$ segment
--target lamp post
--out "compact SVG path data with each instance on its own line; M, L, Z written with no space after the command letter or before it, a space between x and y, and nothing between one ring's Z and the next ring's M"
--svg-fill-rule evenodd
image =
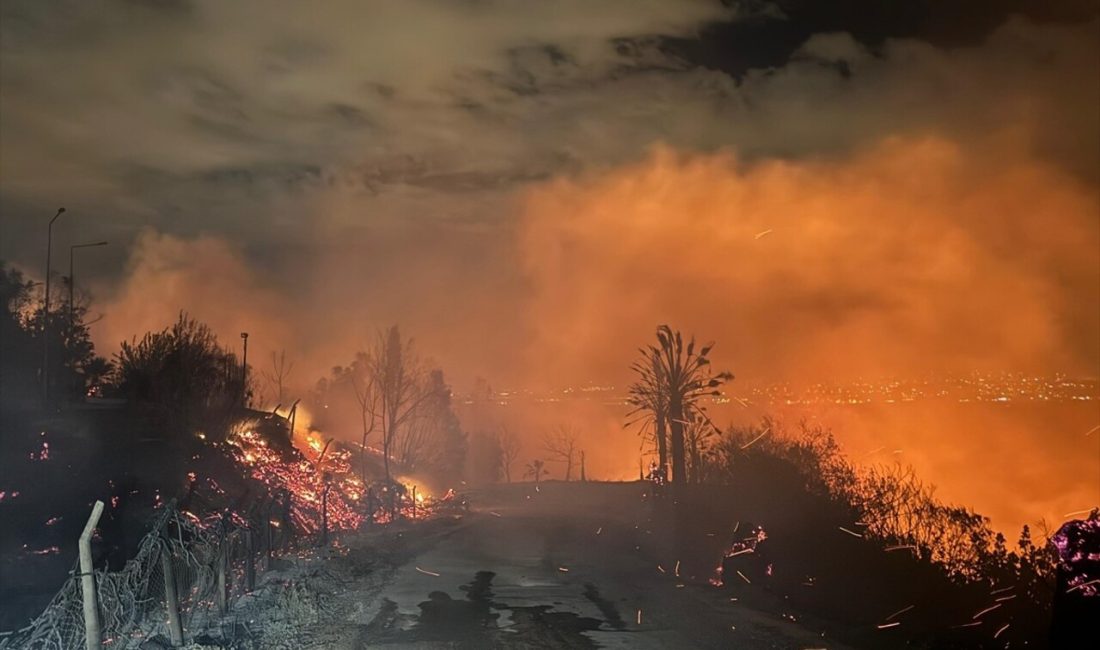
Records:
M245 331L240 334L243 341L242 374L242 390L241 400L242 406L247 406L246 402L247 392L247 343L249 334Z
M49 397L49 319L50 282L52 243L52 227L55 221L65 212L65 208L61 207L49 222L48 228L47 254L45 280L45 289L43 309L43 362L42 373L44 406L48 405Z
M74 289L75 285L74 266L74 250L82 248L105 246L109 243L106 241L98 242L73 245L70 246L69 273L69 289L68 306L70 331L74 326L75 322L74 313Z

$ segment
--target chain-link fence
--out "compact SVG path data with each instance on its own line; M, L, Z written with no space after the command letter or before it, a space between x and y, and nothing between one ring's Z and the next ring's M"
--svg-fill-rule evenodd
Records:
M175 643L193 638L219 624L234 599L254 588L257 567L268 568L275 549L288 547L292 542L287 533L279 534L279 519L273 519L267 508L258 508L248 520L228 513L201 519L191 513L177 509L173 501L158 515L135 556L119 571L94 570L103 648L131 648L156 635ZM85 647L85 628L80 570L75 566L72 574L41 615L22 630L0 634L0 650L28 649L41 650L77 650Z

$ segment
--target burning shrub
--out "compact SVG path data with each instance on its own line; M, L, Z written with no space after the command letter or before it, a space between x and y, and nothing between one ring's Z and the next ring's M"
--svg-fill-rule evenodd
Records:
M802 427L801 436L786 436L778 422L766 420L758 427L727 430L707 455L712 472L735 493L726 509L743 517L767 522L772 538L765 537L770 557L762 563L761 549L751 537L736 540L723 554L720 574L713 582L727 585L752 582L774 561L775 573L766 572L768 588L823 613L862 622L876 613L866 607L887 595L918 603L919 614L905 614L907 628L921 624L940 642L974 643L964 635L995 631L999 641L1042 639L1054 597L1055 546L1079 549L1087 537L1072 527L1054 536L1051 543L1034 543L1026 526L1012 549L1003 535L991 530L988 519L966 508L942 504L909 467L856 469L843 455L828 430ZM1059 594L1096 580L1094 564L1090 577L1059 587ZM842 582L848 598L838 600L835 590ZM1088 552L1073 550L1071 557L1091 557ZM958 630L943 623L958 618ZM884 624L890 629L898 622L892 619Z
M1051 540L1058 553L1057 573L1057 586L1053 602L1052 644L1057 647L1068 647L1094 632L1089 626L1095 623L1097 613L1100 609L1100 510L1094 509L1087 519L1068 522L1057 531Z
M736 537L738 531L734 530L735 538L725 552L714 577L710 579L711 584L718 586L726 585L738 578L748 584L772 574L772 567L767 554L767 534L763 526L748 526L748 535Z
M227 438L228 449L238 463L247 470L249 476L263 484L271 495L283 495L289 502L291 516L290 521L299 532L310 534L320 531L327 523L327 529L350 530L358 528L363 523L363 517L353 505L363 497L363 482L351 472L350 451L339 449L329 450L327 445L320 445L316 437L307 437L306 451L293 450L280 452L275 449L267 438L257 433L254 426L237 427Z

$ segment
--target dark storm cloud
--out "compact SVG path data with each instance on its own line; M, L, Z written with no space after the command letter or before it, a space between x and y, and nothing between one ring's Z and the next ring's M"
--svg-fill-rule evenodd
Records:
M976 0L956 2L933 0L908 0L901 2L874 0L842 0L836 3L817 0L772 0L742 3L743 12L737 19L711 23L689 38L672 37L661 40L662 49L692 64L720 70L740 80L749 70L783 67L807 39L815 34L841 32L849 34L859 43L876 51L889 39L903 38L923 41L941 47L961 47L979 44L1011 16L1021 16L1038 23L1080 23L1094 18L1100 10L1100 4L1092 0L1053 0L1045 3L1032 0ZM837 70L846 76L846 61L836 61Z

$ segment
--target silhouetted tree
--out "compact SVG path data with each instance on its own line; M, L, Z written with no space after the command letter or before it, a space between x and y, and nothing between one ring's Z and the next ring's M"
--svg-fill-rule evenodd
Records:
M271 369L262 373L265 380L270 384L274 391L275 395L274 397L276 404L282 404L287 400L286 389L286 384L294 366L293 360L288 362L285 349L276 354L273 350L271 353Z
M655 351L642 349L643 358L633 364L632 369L643 378L628 387L628 403L636 408L628 414L627 427L639 421L643 422L642 434L650 433L658 453L660 466L666 469L668 465L668 393L660 355Z
M42 296L35 294L34 284L26 280L21 272L0 262L0 383L0 401L10 407L39 403L38 397L41 392L44 332L48 331L50 395L56 398L65 398L76 401L82 400L89 388L100 385L111 369L107 360L96 355L90 336L86 296L78 294L72 307L54 308L49 315L49 328L43 328ZM67 305L67 295L63 298L64 288L59 286L50 301L57 305Z
M636 410L649 410L654 421L661 422L661 408L667 407L666 416L670 433L669 439L672 461L672 481L678 483L686 482L685 425L698 415L710 422L701 403L703 397L720 395L719 387L734 377L729 371L712 374L708 355L714 343L697 348L693 337L685 347L682 335L665 324L657 328L658 345L649 345L641 349L642 358L632 366L639 379L631 387L632 399L636 400ZM658 399L663 394L664 400Z
M224 416L235 408L242 393L241 374L235 355L220 346L211 328L181 313L176 323L162 331L147 333L139 340L123 341L116 357L116 382L118 391L134 403L148 405L165 420L164 424L177 429L190 429L201 423L208 423L211 417Z
M30 329L32 325L28 320L32 315L33 283L25 279L21 272L0 262L0 401L7 408L35 402L38 392L37 388L41 363L41 347L34 347L34 336Z
M501 450L503 471L506 481L510 483L512 481L510 471L512 466L517 459L522 448L521 442L516 434L508 429L507 427L502 425L497 432L496 439Z
M711 441L719 432L710 422L700 415L696 414L685 428L685 439L687 470L686 475L688 482L703 483L706 479L707 464L705 460Z
M495 436L482 431L471 434L467 459L467 480L472 484L477 485L498 482L502 476L504 468L504 461L499 439Z
M413 350L411 340L403 339L398 327L394 325L378 334L374 347L367 356L368 367L378 395L379 414L383 437L383 449L385 476L387 482L391 482L390 459L400 428L412 418L421 404L428 398L428 392L424 390L423 373L419 361Z
M540 459L534 459L525 466L524 477L532 477L537 486L540 483L541 477L547 473L544 461Z
M577 451L577 437L571 428L565 425L560 425L553 431L545 434L543 440L543 450L549 454L552 462L562 462L565 466L565 474L564 479L567 481L571 480L573 466Z
M337 368L333 370L334 382L348 384L358 406L358 411L361 427L360 453L361 457L361 479L367 483L367 470L368 438L374 431L380 415L379 407L380 393L376 389L375 379L367 353L359 352L349 368Z
M445 383L442 371L435 368L424 379L427 383L420 389L423 393L423 398L409 419L399 431L397 439L393 444L395 457L407 471L427 470L445 483L452 484L461 479L466 455L466 437L452 408L452 396L450 387Z

